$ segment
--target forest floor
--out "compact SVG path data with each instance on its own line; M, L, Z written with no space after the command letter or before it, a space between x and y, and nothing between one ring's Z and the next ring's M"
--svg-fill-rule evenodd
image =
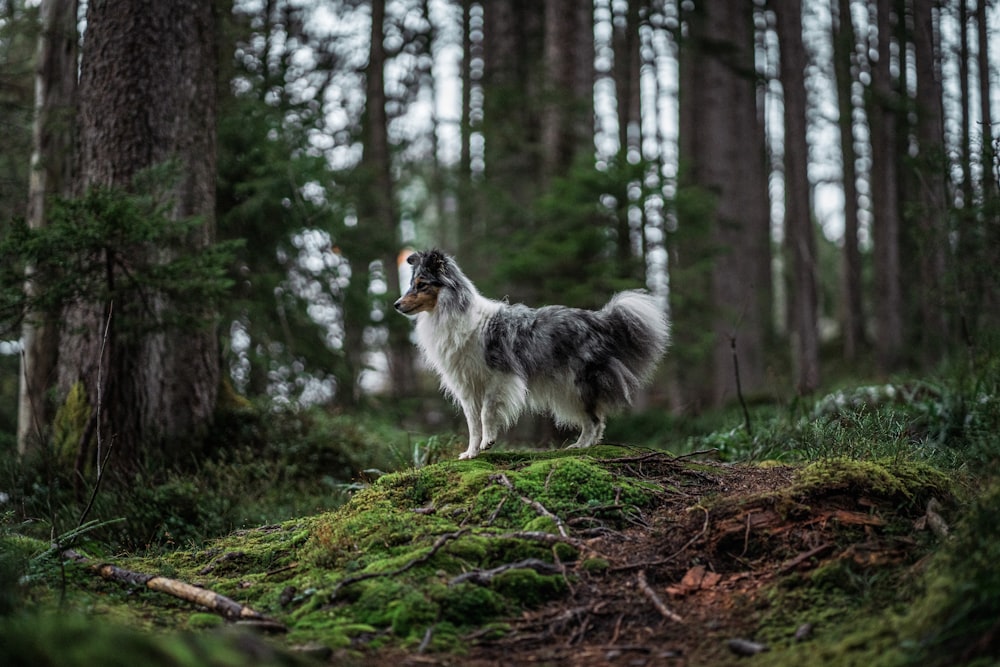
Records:
M125 570L172 579L154 591L145 578L108 581L110 569L93 556L49 573L47 590L38 579L31 597L38 610L75 611L146 637L181 637L183 642L219 641L216 631L234 625L190 602L166 594L185 581L200 591L214 591L263 616L267 622L235 623L273 633L260 640L243 632L236 644L259 665L318 664L391 666L414 665L599 665L646 666L867 664L871 658L905 650L913 634L895 621L924 589L926 564L944 542L947 523L957 512L955 479L904 454L892 459L825 457L806 463L723 463L710 450L677 456L664 451L604 445L588 450L492 451L470 461L449 460L382 476L336 511L230 534L197 548L143 556L118 556L105 561ZM40 665L68 633L58 625L46 634L29 634L31 661ZM245 663L169 659L149 665L224 665ZM111 635L107 650L115 653L122 640ZM80 635L98 641L90 625Z
M907 490L883 487L857 470L832 470L803 487L794 467L783 466L730 465L711 463L684 465L667 455L644 455L626 463L630 475L671 489L655 505L636 515L623 530L600 529L586 541L586 556L564 566L571 580L566 596L512 619L508 633L493 640L467 635L467 653L456 655L390 651L367 653L364 664L397 665L659 665L676 666L748 664L748 657L761 654L752 664L778 664L778 655L797 643L805 649L814 637L839 633L852 613L890 610L896 601L890 591L912 580L924 566L929 542L926 517ZM848 664L829 655L818 662L801 662L789 653L788 664ZM579 566L590 558L606 560L607 567L585 570ZM881 598L864 589L880 579ZM858 655L876 647L859 646Z

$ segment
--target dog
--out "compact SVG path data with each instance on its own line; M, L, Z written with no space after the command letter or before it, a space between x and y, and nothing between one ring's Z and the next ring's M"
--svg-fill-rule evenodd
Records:
M639 390L647 384L670 341L670 330L666 315L654 297L641 290L618 292L601 310L593 311L560 306L535 308L484 298L451 257L438 250L411 253L406 261L413 267L409 289L393 305L397 311L416 320L416 341L439 378L444 390L461 406L469 426L469 445L459 459L470 459L492 446L501 432L512 426L526 409L551 415L559 426L576 426L581 435L569 448L589 447L601 442L608 414L629 405Z

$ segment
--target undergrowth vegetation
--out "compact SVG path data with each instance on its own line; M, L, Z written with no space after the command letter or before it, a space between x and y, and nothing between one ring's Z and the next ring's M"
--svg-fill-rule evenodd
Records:
M763 537L768 517L840 522L846 533L863 541L874 526L886 536L879 554L891 553L892 567L861 568L859 555L836 559L802 577L776 579L760 615L760 634L777 649L756 664L791 665L821 656L826 664L916 665L991 664L1000 654L996 628L1000 583L995 566L1000 553L994 530L1000 515L1000 362L985 360L976 366L933 378L841 389L808 404L753 405L749 430L740 410L725 411L685 424L670 415L650 413L613 421L607 439L656 446L656 450L608 445L588 450L530 451L503 447L470 461L455 461L459 435L412 436L374 415L334 415L318 411L276 414L237 404L217 420L216 430L199 450L178 448L173 459L148 463L125 479L110 472L86 517L80 517L90 491L46 461L0 457L0 616L6 629L29 627L33 613L63 607L138 624L124 609L142 602L142 626L204 631L214 618L177 604L155 602L149 592L130 602L58 556L68 546L98 557L129 551L127 566L202 584L284 620L289 629L285 645L317 642L350 656L383 648L460 653L472 635L482 639L511 633L509 620L568 594L616 564L587 548L585 540L630 529L651 530L647 512L670 499L682 499L692 511L685 529L717 551L715 559L738 570L770 543L790 560L802 546ZM725 475L728 463L790 470L786 486L721 501L685 484ZM3 630L0 645L17 637L0 661L36 655L53 622L49 616L35 633ZM950 536L913 532L932 502L944 503ZM804 618L826 625L826 631L802 645L790 640L788 628ZM198 641L167 649L156 638L148 651L206 652ZM749 550L750 515L761 511L760 538ZM828 497L862 504L845 510L822 509ZM155 664L231 664L223 659ZM279 650L263 662L294 660ZM655 477L642 465L656 460L661 468ZM709 540L709 511L717 534Z

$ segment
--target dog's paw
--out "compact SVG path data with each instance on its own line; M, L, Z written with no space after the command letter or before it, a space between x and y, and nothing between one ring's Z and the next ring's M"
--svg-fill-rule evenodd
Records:
M474 458L478 455L478 451L474 450L467 450L460 454L458 458L462 460Z

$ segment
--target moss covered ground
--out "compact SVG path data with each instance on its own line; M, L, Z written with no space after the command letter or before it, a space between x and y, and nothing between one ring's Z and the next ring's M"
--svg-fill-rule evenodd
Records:
M99 545L77 545L91 560L195 584L235 600L264 616L269 622L235 622L168 595L99 578L85 565L43 555L48 546L10 533L2 537L4 554L29 565L17 574L23 595L0 623L0 663L90 665L101 655L142 655L150 665L321 664L805 665L993 664L998 654L995 531L1000 494L986 467L956 466L926 454L925 441L900 439L917 422L911 413L900 415L882 450L843 448L852 435L832 420L829 452L807 459L780 456L779 435L770 432L767 456L741 462L720 461L717 447L679 457L658 449L610 446L579 450L488 452L471 461L450 460L380 476L337 510L234 533L196 547L144 556L101 553ZM804 427L797 425L787 451L799 451ZM874 432L860 430L855 437L870 441Z

